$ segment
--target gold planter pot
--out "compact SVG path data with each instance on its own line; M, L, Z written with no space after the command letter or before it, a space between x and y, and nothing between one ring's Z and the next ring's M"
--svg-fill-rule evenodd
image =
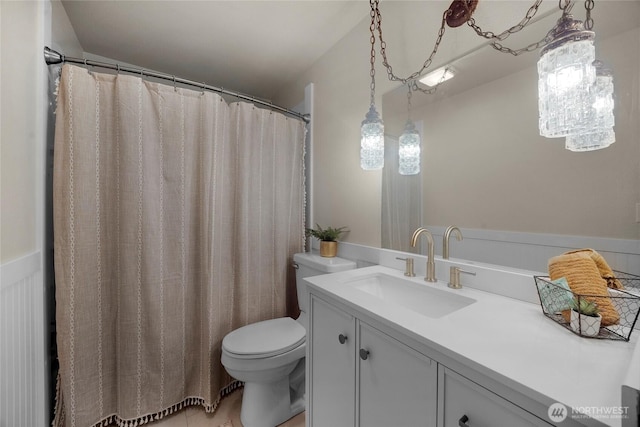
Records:
M334 257L338 254L337 253L338 242L334 241L320 241L320 255L323 257Z

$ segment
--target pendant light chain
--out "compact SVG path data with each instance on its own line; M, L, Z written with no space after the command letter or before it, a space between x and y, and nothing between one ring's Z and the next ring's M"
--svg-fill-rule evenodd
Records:
M528 10L524 17L519 23L497 35L490 31L483 31L475 22L474 18L470 18L467 23L470 27L474 29L477 35L489 39L494 40L490 45L496 50L503 53L508 53L514 56L518 56L524 53L531 52L537 50L551 41L553 37L553 33L556 27L552 28L542 39L519 49L512 49L500 43L511 35L516 33L524 29L536 15L543 0L537 0ZM559 0L559 9L563 10L564 15L571 9L571 0Z
M375 36L373 32L377 29L380 46L380 52L390 81L398 81L404 84L411 82L414 90L432 94L436 90L425 90L419 87L415 81L431 65L440 45L446 29L446 19L452 12L450 7L443 14L440 28L432 51L419 70L406 77L400 77L395 75L386 55L386 42L383 37L381 13L379 7L379 0L370 0L371 12L371 23L370 27L371 37L371 62L372 92L375 87L374 75L375 49ZM521 31L527 26L536 15L543 0L536 0L519 23L498 34L491 31L485 31L478 25L473 17L469 17L467 23L479 36L493 41L490 45L496 50L504 53L508 53L514 56L518 56L524 53L535 51L549 43L552 39L555 26L540 40L519 49L512 49L500 43L511 35ZM594 7L594 0L585 0L585 7L587 11L587 16L584 27L589 30L593 28L593 20L590 15ZM568 14L573 5L572 0L558 0L558 5L564 15ZM465 1L464 7L468 7Z
M594 21L591 15L591 11L595 8L595 4L594 0L585 0L586 18L584 24L585 29L589 30L593 30Z
M418 87L417 80L414 80L410 82L411 86L411 89L415 91L419 91L426 94L431 95L435 94L440 84L439 82L436 86L426 89L423 88L419 86Z
M374 67L375 59L375 30L377 29L380 46L380 53L390 81L398 81L404 84L410 83L414 90L430 94L434 94L437 88L427 89L420 88L415 81L431 65L440 45L446 29L446 21L448 16L452 14L451 7L445 10L434 46L430 54L419 70L406 77L400 77L395 74L386 54L386 42L383 37L381 13L379 7L379 0L370 0L370 10L371 22L370 26L371 38L371 81L372 97L375 86L375 71ZM512 49L500 43L511 35L521 31L527 26L536 15L543 0L535 0L519 23L498 34L491 31L484 31L476 22L474 18L470 16L466 23L480 36L493 41L489 44L497 51L515 56L534 51L546 45L552 40L558 24L551 29L542 39L519 49ZM593 20L590 15L594 7L594 0L585 0L585 7L587 11L587 18L584 26L590 30L593 26ZM558 0L558 6L563 12L563 16L568 14L573 6L573 0ZM468 8L467 3L463 1L464 7Z
M377 27L380 43L381 45L380 50L383 60L383 64L387 71L388 77L390 81L399 81L403 84L407 84L407 82L414 80L418 77L430 66L437 51L445 32L446 24L446 18L451 12L448 8L443 14L443 15L441 24L435 44L431 53L420 69L409 76L405 78L399 77L395 75L386 55L386 43L383 38L381 14L379 8L379 0L370 0L372 10L374 11L377 22Z
M497 42L492 42L490 45L495 49L503 53L508 53L514 56L519 56L520 54L534 51L546 45L552 41L555 33L562 20L561 18L547 33L544 38L543 38L537 42L532 43L521 49L511 49ZM558 8L563 11L562 16L564 19L570 12L573 7L572 0L558 0ZM589 1L593 2L593 0L585 0Z
M370 41L371 45L370 58L370 75L371 79L370 88L370 103L372 106L375 102L375 40L376 18L376 12L375 10L377 6L374 6L374 1L376 4L379 0L370 0L371 11L370 12L371 21L370 28Z
M523 48L517 49L512 49L505 46L500 43L496 42L489 44L496 50L503 53L508 53L514 56L518 56L524 53L535 51L549 43L553 38L553 33L556 27L554 26L545 36L545 37L538 41L528 45Z
M379 7L379 0L370 0L372 23L370 27L370 31L377 29L380 42L380 51L387 74L390 81L398 81L404 84L413 81L413 89L428 93L436 92L431 90L425 90L418 87L415 81L431 65L440 45L446 29L446 20L448 16L452 14L451 8L445 10L434 46L429 56L424 62L421 68L417 71L406 77L400 77L394 74L393 69L388 60L386 53L386 42L383 37L381 13ZM542 40L532 43L521 49L512 49L499 43L514 34L524 29L536 15L543 0L536 0L532 6L528 9L523 19L517 24L498 34L491 31L484 31L475 21L473 17L468 18L467 24L480 36L487 39L492 40L491 46L498 51L516 56L526 52L532 52L547 44L550 40L552 31L549 31ZM566 12L566 9L570 8L571 0L559 0L559 8ZM586 2L593 4L593 0L586 0ZM374 57L373 46L372 40L372 58ZM464 6L468 8L467 2L463 2Z
M412 91L412 87L411 83L408 83L407 86L408 87L407 100L408 120L411 120L411 110L412 104L411 106Z
M474 17L470 17L466 24L475 30L476 34L484 38L499 41L503 41L511 35L516 33L524 29L528 25L532 18L536 15L543 0L537 0L528 10L524 18L517 24L497 35L491 31L483 31L476 23Z

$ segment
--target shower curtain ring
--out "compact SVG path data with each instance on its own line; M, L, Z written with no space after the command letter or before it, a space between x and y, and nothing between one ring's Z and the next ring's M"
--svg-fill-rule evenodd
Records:
M87 63L87 59L85 57L84 62L84 66L86 67L88 74L92 75L91 74L91 66Z
M175 75L172 76L173 78L174 92L177 92L176 79Z
M118 76L120 73L120 66L118 62L116 65L117 71Z
M206 84L207 83L203 82L202 91L201 95L205 95Z

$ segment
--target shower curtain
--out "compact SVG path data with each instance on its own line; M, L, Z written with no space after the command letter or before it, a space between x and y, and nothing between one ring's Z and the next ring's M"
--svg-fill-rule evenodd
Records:
M294 284L291 256L304 248L304 199L303 164L305 127L303 122L245 103L227 104L220 96L149 82L138 76L101 74L65 64L59 81L54 160L54 232L57 348L60 365L54 426L140 425L191 404L201 405L214 412L221 398L238 386L220 365L221 341L226 333L247 323L287 315L287 287Z
M398 138L385 134L385 155L382 182L381 242L383 248L398 250L404 252L423 253L419 242L417 248L411 247L410 242L413 231L419 227L423 226L422 211L422 181L423 177L422 173L415 175L399 175L399 160L398 156L399 142Z

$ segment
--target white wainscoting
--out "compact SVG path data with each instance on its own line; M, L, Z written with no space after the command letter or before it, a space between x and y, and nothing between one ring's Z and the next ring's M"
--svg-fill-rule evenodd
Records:
M37 427L46 425L45 382L45 317L44 292L42 268L42 256L39 251L0 266L0 427Z
M463 240L458 242L453 235L450 239L450 256L452 257L541 272L547 272L547 261L552 257L573 249L590 248L599 252L613 269L633 274L640 275L640 240L632 240L536 233L467 229L462 228ZM428 227L434 236L437 254L442 254L442 237L445 231L445 227Z
M590 248L599 252L614 270L640 275L640 240L633 240L548 234L469 229L461 228L463 240L458 242L453 235L450 239L450 258L478 262L524 270L533 274L546 274L548 259L573 249ZM359 267L377 264L386 265L397 257L407 255L403 252L342 242L339 247L339 255L357 262ZM433 233L436 258L442 255L442 238L446 227L426 227ZM426 239L421 239L417 253L426 254ZM317 240L313 240L313 248L317 249ZM397 268L402 268L399 263Z

